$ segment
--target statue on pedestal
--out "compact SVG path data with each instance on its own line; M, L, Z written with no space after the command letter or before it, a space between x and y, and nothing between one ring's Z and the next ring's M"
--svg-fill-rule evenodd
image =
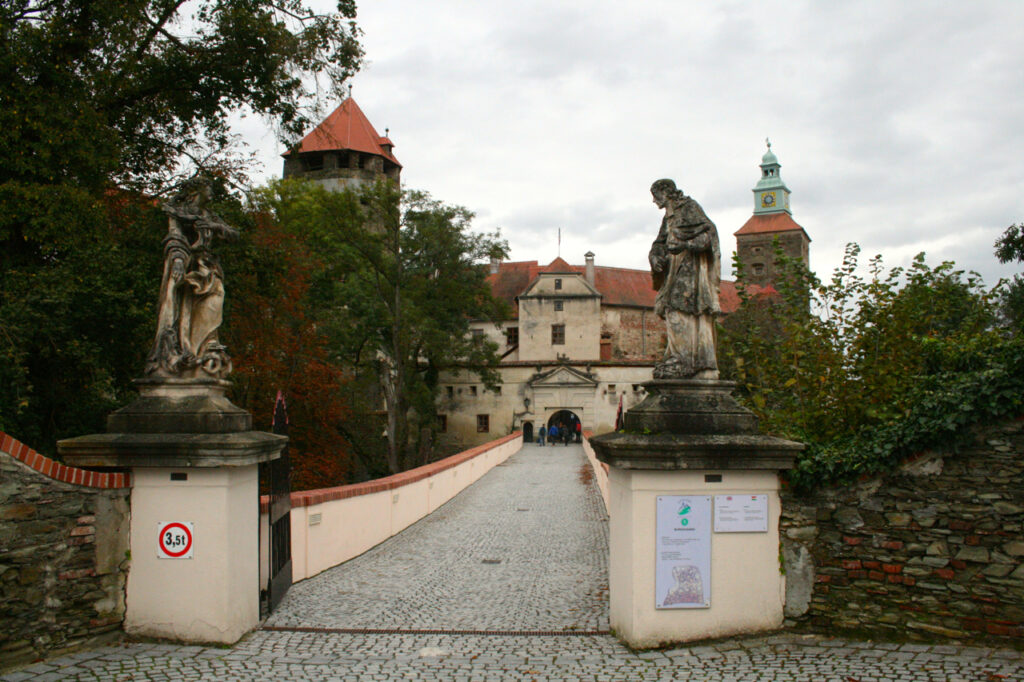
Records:
M145 375L156 378L206 378L223 379L231 372L232 364L224 346L219 343L217 331L222 321L224 293L223 272L216 257L210 249L214 236L233 237L239 233L205 207L209 194L208 183L194 179L161 208L169 217L168 233L164 240L164 269L160 292L156 337L147 359Z
M653 183L651 190L655 204L666 211L659 232L649 254L654 288L658 290L655 301L655 312L665 320L667 339L665 357L654 366L654 379L680 380L685 379L717 380L718 376L716 352L716 321L719 314L720 252L716 227L697 202L680 191L672 180L662 179Z

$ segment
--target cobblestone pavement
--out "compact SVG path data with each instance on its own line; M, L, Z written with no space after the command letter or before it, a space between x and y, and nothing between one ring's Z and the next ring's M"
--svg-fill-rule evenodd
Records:
M539 447L529 444L433 514L357 558L293 586L266 625L341 628L495 630L607 630L607 517L581 445Z
M884 680L945 681L1024 680L1024 659L1019 652L979 648L860 642L790 634L736 639L656 651L632 652L608 634L577 634L607 629L606 574L607 522L579 447L526 447L439 511L361 557L295 586L267 625L284 629L254 631L231 649L132 642L56 658L0 676L2 682L26 680L360 680L486 681L511 680L674 680L681 679L875 682ZM412 633L421 629L503 631L496 634ZM342 629L407 630L356 634ZM545 634L526 634L522 631L551 631Z
M950 646L878 644L792 635L730 640L715 644L639 653L630 652L609 635L586 636L366 635L257 631L231 649L142 644L109 647L56 659L1 677L4 682L27 680L276 680L342 680L501 681L505 680L556 681L736 680L869 682L891 680L948 682L1022 680L1024 667L1019 652Z

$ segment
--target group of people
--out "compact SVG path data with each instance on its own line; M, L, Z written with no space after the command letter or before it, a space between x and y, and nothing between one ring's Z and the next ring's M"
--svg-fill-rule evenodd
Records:
M544 447L546 439L551 445L561 441L567 446L572 442L575 435L575 442L581 442L582 430L581 422L576 422L575 426L575 430L566 426L564 423L554 424L548 427L541 423L537 432L537 444Z

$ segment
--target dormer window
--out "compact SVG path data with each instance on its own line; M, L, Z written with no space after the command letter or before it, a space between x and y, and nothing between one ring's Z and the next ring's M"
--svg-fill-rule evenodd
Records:
M561 290L562 288L562 279L558 278L557 277L554 281L554 289L557 290Z

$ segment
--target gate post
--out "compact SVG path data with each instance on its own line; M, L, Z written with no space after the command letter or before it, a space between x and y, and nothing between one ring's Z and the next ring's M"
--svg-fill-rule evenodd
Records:
M130 552L131 566L127 583L125 629L128 634L190 642L233 643L259 623L259 523L254 508L258 500L258 464L278 457L288 437L251 430L251 415L227 400L223 393L229 382L218 379L136 379L142 397L108 416L108 432L59 441L58 450L67 462L80 467L113 467L132 471Z
M779 628L783 622L784 580L780 567L778 471L790 468L803 444L758 434L756 417L732 399L733 382L694 379L690 380L655 380L644 384L649 396L625 415L625 430L590 439L597 458L609 466L610 563L609 568L610 624L620 638L635 649Z

